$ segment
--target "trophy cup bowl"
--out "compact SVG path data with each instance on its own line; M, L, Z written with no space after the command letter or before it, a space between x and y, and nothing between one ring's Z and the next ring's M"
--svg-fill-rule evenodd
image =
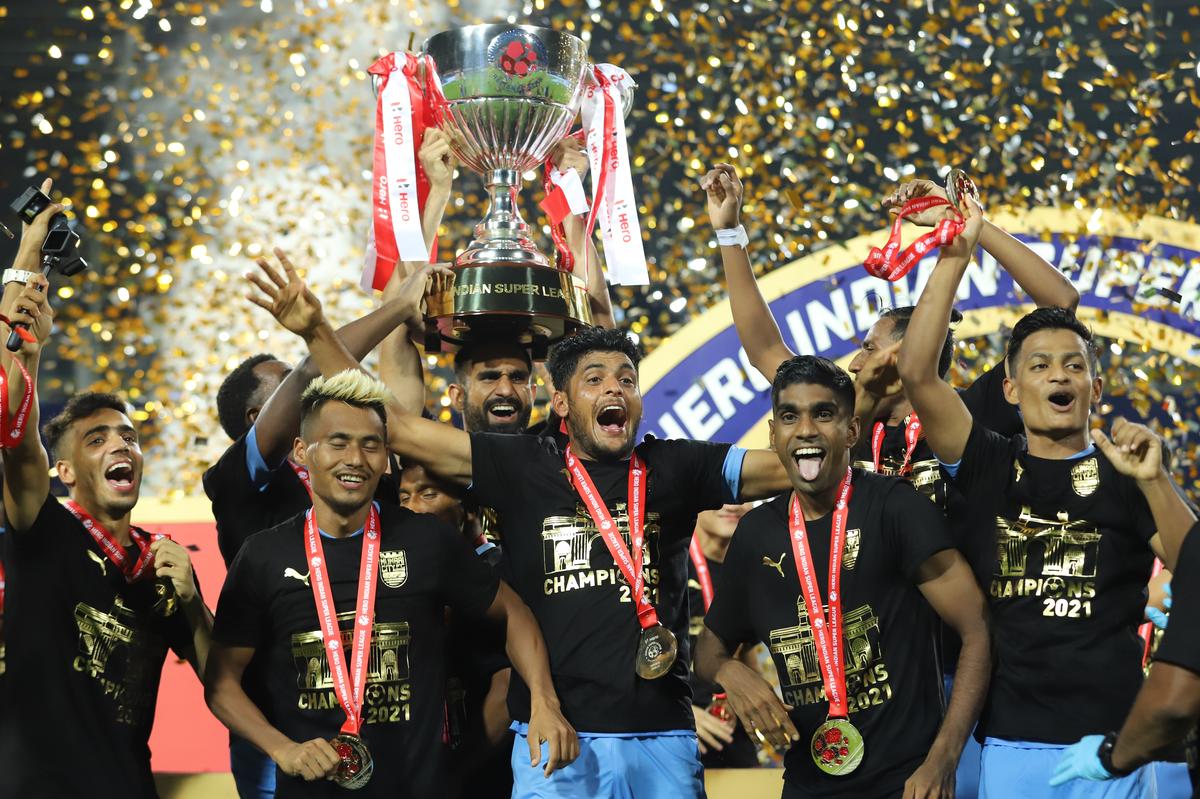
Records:
M548 343L592 322L585 284L573 274L557 270L533 243L515 202L525 172L540 166L577 117L589 71L586 44L577 37L546 28L505 24L484 24L454 29L431 36L424 44L422 58L426 74L426 98L436 123L447 133L458 161L483 176L491 203L470 244L455 260L454 280L435 283L427 298L427 345L439 350L443 341L455 344L508 329L540 355Z

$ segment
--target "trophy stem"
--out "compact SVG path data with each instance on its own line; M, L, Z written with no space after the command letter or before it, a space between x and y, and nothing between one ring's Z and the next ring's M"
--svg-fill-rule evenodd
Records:
M489 196L489 208L484 218L475 228L475 238L458 258L459 265L493 262L517 263L544 266L550 266L549 260L539 252L529 235L530 228L521 216L516 203L516 196L522 184L520 173L513 169L500 169L489 170L484 177Z

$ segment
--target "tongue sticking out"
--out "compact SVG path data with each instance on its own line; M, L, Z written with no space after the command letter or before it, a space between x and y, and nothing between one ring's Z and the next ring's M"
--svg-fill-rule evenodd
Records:
M820 468L822 461L822 457L802 457L797 460L798 467L800 475L805 481L813 481L818 477Z

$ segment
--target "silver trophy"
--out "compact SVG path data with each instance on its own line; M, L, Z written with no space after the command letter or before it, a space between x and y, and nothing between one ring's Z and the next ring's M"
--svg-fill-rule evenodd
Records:
M536 247L515 202L526 171L539 167L576 119L591 71L585 42L574 36L545 28L505 24L487 24L454 29L434 35L425 42L422 55L427 97L435 121L450 137L452 150L461 163L483 175L491 203L469 246L456 258L453 281L436 283L427 299L427 346L439 348L442 342L458 343L507 328L533 347L537 357L548 343L592 322L586 288L580 277L556 269Z

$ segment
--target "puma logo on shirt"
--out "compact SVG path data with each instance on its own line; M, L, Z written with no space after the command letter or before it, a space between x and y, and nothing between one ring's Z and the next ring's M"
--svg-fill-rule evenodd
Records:
M762 561L762 565L771 567L777 570L781 578L785 576L782 569L782 563L785 558L787 553L783 551L776 562L767 556L763 556Z
M283 576L286 578L292 578L301 582L306 586L310 586L309 578L309 574L302 574L293 568L289 567L284 570Z
M97 564L101 572L102 576L106 576L107 563L106 559L91 550L87 550L88 557Z

